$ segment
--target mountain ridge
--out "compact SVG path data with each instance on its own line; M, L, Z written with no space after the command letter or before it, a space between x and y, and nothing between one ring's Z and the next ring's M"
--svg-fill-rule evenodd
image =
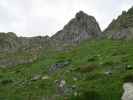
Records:
M121 15L118 16L118 18L114 19L113 20L105 30L103 33L109 38L118 39L133 39L133 23L132 25L133 19L133 7L132 7L127 11L123 11Z
M55 50L64 51L66 48L67 50L69 46L76 45L80 44L82 41L89 40L93 39L100 38L117 39L133 39L133 23L132 25L133 19L133 7L126 12L127 11L123 11L122 15L120 15L117 19L113 20L111 24L102 32L99 25L97 21L94 17L87 14L82 11L80 11L77 13L76 13L75 17L70 20L63 28L52 36L50 37L46 36L26 37L20 37L16 36L16 34L12 32L4 33L0 33L0 52L3 56L0 58L2 62L0 62L0 64L4 64L9 65L7 64L11 62L12 57L6 61L7 57L4 56L7 55L11 55L9 54L19 55L19 51L21 51L22 54L25 53L29 56L27 57L21 57L19 62L21 62L21 58L22 58L23 61L22 62L27 62L26 60L29 59L31 60L29 62L31 62L35 60L39 57L39 54L43 51L48 50L46 49L51 48ZM10 66L13 66L17 64L11 63ZM35 57L31 56L32 54L33 56L35 52ZM13 62L17 61L17 57ZM25 60L24 60L25 58L27 59ZM17 63L20 64L22 63ZM4 58L4 62L3 60Z

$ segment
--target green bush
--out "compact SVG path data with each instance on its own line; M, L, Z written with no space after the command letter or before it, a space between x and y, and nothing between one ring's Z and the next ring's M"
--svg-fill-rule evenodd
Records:
M5 79L1 81L1 84L4 85L9 84L13 82L13 80L9 79Z
M133 74L128 74L130 75L126 75L123 79L124 82L133 82Z
M79 71L83 73L91 72L92 71L96 69L97 65L93 64L89 64L85 65L81 65L79 68Z

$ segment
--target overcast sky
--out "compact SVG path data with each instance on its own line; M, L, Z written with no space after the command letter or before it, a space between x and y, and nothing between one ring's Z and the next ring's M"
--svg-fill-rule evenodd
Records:
M112 21L112 19L117 17L120 13L121 15L122 10L126 10L133 6L133 0L0 0L0 32L14 32L19 36L27 36L46 35L52 35L58 31L63 28L63 27L70 19L74 17L76 13L80 10L82 10L86 13L95 17L99 23L101 28L104 29L106 28L108 24Z

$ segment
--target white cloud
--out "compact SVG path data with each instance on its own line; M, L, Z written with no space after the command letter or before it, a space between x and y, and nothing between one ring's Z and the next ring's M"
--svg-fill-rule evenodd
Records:
M0 5L0 30L1 32L5 31L4 32L12 31L17 33L17 35L26 36L45 35L51 35L55 33L63 27L71 18L73 18L78 11L81 10L85 11L87 14L95 16L101 27L103 29L111 22L113 18L116 18L120 13L121 15L122 10L126 10L132 6L133 4L132 0L1 0Z

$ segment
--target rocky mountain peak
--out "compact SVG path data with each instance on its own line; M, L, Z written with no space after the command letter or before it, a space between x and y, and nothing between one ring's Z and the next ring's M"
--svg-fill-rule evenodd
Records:
M96 21L94 17L89 15L82 11L78 11L80 12L76 13L75 18L78 20L85 19L89 18L91 21L92 19Z
M78 19L82 18L89 15L87 15L87 14L82 11L80 11L74 16Z
M132 39L133 37L133 7L132 7L127 11L123 11L121 15L119 15L117 19L113 20L111 23L104 32L104 33L108 38L119 39Z
M89 39L90 38L97 37L101 34L101 30L97 22L93 16L90 16L83 12L84 11L80 11L74 16L76 17L72 19L68 22L69 23L65 25L63 29L59 31L53 36L52 35L52 39L56 41L70 44L73 43L78 43L82 41L83 40Z

